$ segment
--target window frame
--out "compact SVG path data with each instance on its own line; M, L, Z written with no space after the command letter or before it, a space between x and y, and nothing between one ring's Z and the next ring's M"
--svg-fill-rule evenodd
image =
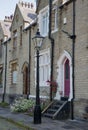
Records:
M17 68L17 62L12 62L11 65L11 78L12 76L11 81L12 84L17 84L17 77L18 73ZM15 80L14 78L15 76Z
M42 16L42 35L46 36L48 33L48 22L49 24L48 17L48 12L47 11L43 13Z
M20 27L20 46L22 46L22 24Z
M54 26L52 30L52 33L56 32L57 30L58 32L58 9L57 5L55 5L52 11L54 11Z
M17 48L17 29L13 31L13 49Z
M12 71L12 84L17 84L17 73L18 75L17 70L13 70L15 71Z
M3 86L3 69L4 68L0 67L0 88L4 87Z
M40 87L50 86L47 84L47 80L50 80L50 50L49 49L47 50L45 49L46 50L40 51L40 58L39 58L39 76L40 78L39 78L39 84L40 84ZM36 56L35 56L35 86L36 86ZM46 60L45 55L46 57L48 56L47 61L44 61L44 58L45 58L45 60ZM46 77L46 75L48 76ZM42 58L43 57L43 59ZM46 72L48 72L46 73ZM48 61L48 62L47 61ZM48 70L48 71L47 71Z
M2 50L3 46L2 48L3 39L0 39L0 59L2 56Z
M49 27L49 6L47 6L41 10L40 11L38 17L39 28L41 35L46 36L48 35ZM45 29L46 27L46 32L43 32L43 27L44 29L43 22L43 18L44 16L48 16L46 17L45 18L46 22ZM46 14L47 14L48 15L46 15Z

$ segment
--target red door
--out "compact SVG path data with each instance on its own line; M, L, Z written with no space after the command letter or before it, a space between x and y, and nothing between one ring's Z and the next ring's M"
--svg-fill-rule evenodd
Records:
M69 97L70 89L70 70L69 61L68 58L65 62L64 67L64 96L65 96Z

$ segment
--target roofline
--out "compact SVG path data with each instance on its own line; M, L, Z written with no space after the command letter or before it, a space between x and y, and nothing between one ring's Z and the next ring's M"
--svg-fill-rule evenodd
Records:
M38 2L36 6L36 12L37 14L39 4L40 2L40 0L38 0Z
M11 37L9 38L5 41L1 44L5 44L11 40Z
M24 22L29 23L31 22L24 20Z
M27 31L29 29L33 26L37 25L36 19L35 21L31 22L29 26L23 29L23 31Z

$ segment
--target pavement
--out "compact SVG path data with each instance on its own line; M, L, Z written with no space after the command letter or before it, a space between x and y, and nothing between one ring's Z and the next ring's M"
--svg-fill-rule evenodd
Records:
M22 127L10 122L5 119L0 118L0 130L24 130L24 128L22 128ZM25 130L26 130L26 129L25 128Z
M57 120L53 120L49 118L43 117L42 116L42 120L41 124L34 124L33 121L33 117L28 115L27 113L12 113L9 108L4 108L0 107L0 117L3 117L4 118L13 120L15 122L20 122L26 126L28 126L34 129L35 130L88 130L88 120L69 120L71 119L67 120L61 120L63 121ZM13 130L12 128L11 130Z

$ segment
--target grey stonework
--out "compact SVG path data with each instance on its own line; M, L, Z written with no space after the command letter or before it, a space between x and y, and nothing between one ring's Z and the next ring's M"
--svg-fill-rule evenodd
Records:
M24 22L22 14L19 8L17 6L15 13L13 21L11 27L11 40L7 43L8 45L7 58L7 65L6 94L12 94L23 95L23 89L24 84L23 75L23 71L27 66L28 68L29 58L29 31L31 31L31 44L30 48L31 52L30 61L30 87L30 95L34 96L35 97L36 90L35 83L35 51L33 43L32 38L36 32L37 28L40 23L37 24L37 26L33 26L25 31L22 31L22 46L20 46L20 27L22 24L23 29L29 25ZM76 3L76 7L75 12L76 10L75 22L76 28L75 33L76 31L75 51L75 90L74 109L74 113L75 117L83 118L83 114L85 113L85 107L88 106L88 0L82 1L84 0L76 0L75 3ZM67 31L71 36L72 32L72 26L73 28L72 22L73 18L72 1L65 3L61 8L61 1L57 0L56 4L58 8L58 29L56 32L52 32L52 36L54 39L54 66L53 79L57 81L59 83L58 84L62 85L63 76L60 78L60 69L59 62L61 58L64 54L64 52L69 55L70 59L70 65L72 68L72 39L71 39L64 33L61 31L63 30ZM11 71L11 67L10 63L15 60L17 61L17 68L18 72L17 83L16 85L12 85L11 81L12 79ZM45 0L40 0L40 1L37 8L37 14L39 14L39 11L47 6L49 1ZM51 51L51 44L49 39L47 35L44 40L44 43L40 51L49 48ZM16 28L18 32L17 47L15 51L13 48L13 32ZM40 88L40 95L43 96L49 96L50 91L48 90L50 89L45 86L44 86ZM4 64L4 61L1 60L1 57L0 59L0 65ZM65 56L62 60L61 64L65 61L66 57ZM19 15L19 19L17 22L16 18L16 15ZM52 16L52 26L54 25L53 22L53 13ZM1 31L0 33L0 39L2 36ZM66 23L64 23L65 17L66 19ZM62 86L59 86L58 91L59 93L59 88ZM55 95L58 96L58 93ZM71 77L72 79L72 74ZM60 82L59 79L61 80Z

